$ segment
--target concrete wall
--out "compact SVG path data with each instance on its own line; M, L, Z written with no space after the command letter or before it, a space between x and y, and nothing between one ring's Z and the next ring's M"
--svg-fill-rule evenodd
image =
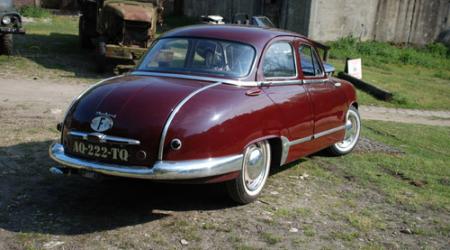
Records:
M423 44L433 42L443 30L450 29L450 0L444 0L278 0L274 1L263 0L185 0L184 9L185 15L196 17L205 14L220 14L230 21L235 13L244 12L250 15L267 15L282 28L298 32L319 41L326 41L335 40L342 37L351 36L364 40L374 40L401 43Z
M312 0L311 7L310 26L309 24L308 34L311 38L323 41L335 40L338 38L351 35L365 40L373 38L374 24L377 13L377 5L379 0L337 0L333 1L319 0Z
M335 40L339 38L351 35L362 40L371 40L386 41L398 43L402 43L425 44L434 41L442 31L449 28L450 4L449 0L340 0L331 1L321 0L311 0L311 13L308 34L311 38L323 41Z

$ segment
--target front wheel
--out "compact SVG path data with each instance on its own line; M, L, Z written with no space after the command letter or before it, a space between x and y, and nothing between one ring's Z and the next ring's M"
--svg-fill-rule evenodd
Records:
M242 169L238 178L235 179L226 183L228 193L233 200L241 204L247 204L257 199L261 192L266 182L269 173L271 161L271 157L270 144L266 141L261 141L247 147L244 154Z
M4 35L0 35L0 54L8 55L12 55L13 51L13 35L11 34L2 34Z
M359 113L356 108L352 106L348 110L346 115L345 134L343 141L338 142L328 148L328 150L332 155L339 156L347 154L351 152L355 147L359 139L361 127L361 121Z

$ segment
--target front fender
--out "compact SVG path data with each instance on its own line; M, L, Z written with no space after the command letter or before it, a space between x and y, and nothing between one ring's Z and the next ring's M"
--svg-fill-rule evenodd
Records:
M341 79L333 78L333 81L342 83L341 87L346 97L347 103L347 104L349 107L355 103L357 102L357 95L355 87L349 82Z
M223 84L200 93L192 98L183 106L175 117L168 131L164 144L164 149L163 160L187 160L226 156L229 155L241 154L243 150L249 143L264 139L276 137L280 137L283 127L278 116L277 108L274 104L266 95L250 96L246 95L248 88L238 87ZM170 147L170 142L177 138L181 140L182 146L179 150L175 150Z

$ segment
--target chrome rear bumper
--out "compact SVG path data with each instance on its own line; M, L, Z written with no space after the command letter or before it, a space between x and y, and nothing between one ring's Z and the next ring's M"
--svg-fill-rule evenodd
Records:
M116 164L109 164L86 160L70 156L65 154L63 145L58 143L53 143L49 149L49 155L54 160L65 167L92 171L108 175L145 179L164 180L184 180L210 177L225 174L241 170L243 159L243 155L235 155L231 156L205 159L180 161L157 161L154 165L149 167L143 166L131 167L133 166L124 166Z

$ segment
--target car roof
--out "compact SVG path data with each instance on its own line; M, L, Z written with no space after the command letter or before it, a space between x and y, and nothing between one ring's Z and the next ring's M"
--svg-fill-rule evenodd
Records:
M175 37L192 37L211 38L223 40L227 40L240 42L250 44L256 47L264 46L267 42L276 37L281 36L288 36L301 38L308 40L305 36L293 32L272 28L267 28L245 25L228 25L195 25L178 28L170 31L163 34L160 38Z

